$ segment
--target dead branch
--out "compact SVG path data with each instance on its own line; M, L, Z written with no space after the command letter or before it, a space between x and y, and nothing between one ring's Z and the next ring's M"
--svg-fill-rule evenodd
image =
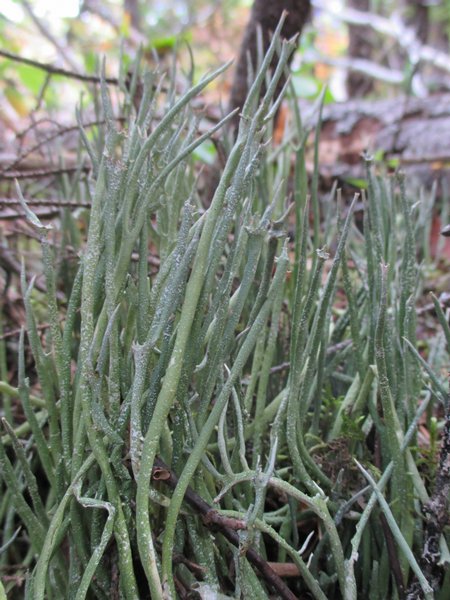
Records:
M90 203L81 201L72 200L50 199L45 199L34 198L30 199L26 199L26 204L30 206L43 206L55 208L63 208L67 207L72 208L86 207L90 207ZM0 207L5 206L21 206L20 201L13 198L0 198Z
M91 167L89 165L85 165L80 167L72 167L53 169L38 169L23 171L15 171L3 173L0 174L0 180L5 179L12 180L17 179L40 178L65 174L75 173L80 170L85 173L89 173L91 171Z
M14 273L20 277L22 266L20 262L15 258L13 254L8 248L0 246L0 267L4 269L8 273ZM42 293L46 293L46 286L38 281L40 280L35 280L34 287Z
M11 162L0 170L0 174L16 167L26 158L32 153L37 151L44 146L58 138L76 131L79 131L80 125L77 124L61 128L53 134L46 137L34 145L24 150ZM81 128L85 129L106 124L105 120L97 120L81 124ZM117 117L117 122L124 122L126 118L122 117Z
M237 519L225 519L193 490L189 487L186 491L184 499L193 509L203 517L203 522L207 527L220 532L225 538L235 546L239 548L239 537L235 530L241 528L242 522ZM256 567L268 585L277 592L282 599L291 600L297 600L297 598L284 582L270 566L255 550L251 548L247 550L246 557L251 564ZM171 470L160 458L155 459L155 467L158 481L161 481L173 489L177 486L178 478ZM233 520L233 528L229 526ZM163 471L164 477L160 476Z
M93 76L79 73L65 69L60 68L48 63L44 63L20 56L0 48L0 55L7 59L34 67L44 71L52 75L56 75L89 83L101 84L101 78L97 76ZM119 85L119 81L117 78L105 77L105 82L111 85Z
M21 0L22 5L41 34L52 44L63 59L75 72L78 72L78 67L65 48L60 43L49 29L47 25L36 15L28 0Z

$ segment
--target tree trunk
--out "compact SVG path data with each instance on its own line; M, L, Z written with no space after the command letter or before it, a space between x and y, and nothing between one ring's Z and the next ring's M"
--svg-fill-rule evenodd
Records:
M287 39L300 34L309 16L311 6L309 0L255 0L241 45L233 82L230 94L229 107L230 112L236 108L242 108L248 93L248 68L249 62L254 73L258 67L258 28L261 28L263 48L264 55L270 44L271 35L276 28L283 12L287 10L288 14L281 32L282 38ZM220 177L221 159L204 171L200 193L207 206L212 198ZM230 123L230 130L236 135L239 122L239 114L237 114ZM284 76L279 80L274 97L276 98L281 91L286 80ZM276 56L271 64L272 72L278 62ZM264 94L264 87L260 94ZM289 63L292 59L292 54Z
M348 50L349 58L371 60L374 44L375 32L369 27L350 24L348 28L349 32L349 46ZM362 73L353 71L348 74L346 85L349 98L361 97L372 92L374 87L374 79ZM348 0L348 7L367 12L370 8L370 0Z
M264 53L266 52L270 43L271 34L277 26L283 11L287 11L288 15L282 29L282 37L287 39L300 34L309 16L310 10L310 0L255 0L241 46L230 96L230 110L243 106L248 92L248 69L249 59L253 70L256 71L258 64L258 27L261 27ZM285 78L281 78L275 96L280 92L285 82ZM237 117L234 126L239 121ZM275 57L273 67L277 61Z
M132 27L138 31L141 31L141 26L139 10L139 0L124 0L124 9L126 13L130 16L130 23Z
M414 29L419 40L423 43L427 43L429 34L429 8L425 2L421 1L417 2L417 0L403 0L402 4L405 14L406 23Z

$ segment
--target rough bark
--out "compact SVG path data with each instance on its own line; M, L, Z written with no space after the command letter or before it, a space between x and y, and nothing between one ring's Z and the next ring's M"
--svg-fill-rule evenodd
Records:
M281 32L282 38L289 39L300 34L309 16L311 7L310 0L255 0L251 12L241 45L229 99L229 112L237 108L242 108L248 93L249 64L254 73L258 66L258 29L261 29L263 54L265 54L270 44L271 35L276 28L283 12L287 10L288 14ZM205 170L202 180L200 194L206 204L210 203L219 180L221 164L225 161L221 160ZM229 124L230 130L236 135L239 122L239 113ZM286 81L285 77L281 77L278 83L274 98L278 96ZM276 56L272 62L271 71L275 68L277 61ZM263 87L260 94L264 93ZM292 59L292 54L289 63Z
M395 165L401 166L408 176L423 185L430 186L435 181L446 180L450 186L450 175L448 167L450 160L450 93L435 94L425 99L404 97L388 100L375 101L355 100L330 105L324 108L319 161L321 176L327 180L339 179L345 181L354 178L363 178L364 174L361 162L361 154L366 151L373 152L382 152L385 159L393 159ZM307 114L307 107L303 105L303 114Z
M310 0L274 0L269 2L265 0L255 0L242 42L230 96L230 110L243 106L248 90L248 67L250 62L253 70L257 70L258 58L258 28L261 27L264 54L269 47L271 34L275 29L283 12L287 10L288 14L282 30L282 37L287 39L300 34L309 16L310 10ZM279 82L276 94L278 94L285 82L284 77Z

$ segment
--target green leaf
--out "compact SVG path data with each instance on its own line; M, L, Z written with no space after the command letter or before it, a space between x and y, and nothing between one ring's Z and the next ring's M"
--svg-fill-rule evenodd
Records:
M213 165L216 159L217 153L214 144L209 140L204 142L194 150L193 155L195 158L209 165Z
M22 83L35 95L39 94L40 91L45 81L46 77L45 72L37 68L30 65L22 64L16 67L16 71L18 74Z
M85 51L87 52L83 53L83 58L86 72L89 73L95 73L98 63L98 56L95 52L91 51Z
M349 178L345 178L345 181L349 184L357 188L362 189L367 189L368 186L366 180L358 178L354 178L350 177Z

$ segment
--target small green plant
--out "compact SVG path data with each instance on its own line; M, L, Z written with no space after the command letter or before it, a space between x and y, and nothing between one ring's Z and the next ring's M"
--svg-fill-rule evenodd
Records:
M178 98L173 89L161 93L155 72L144 75L144 92L138 113L131 109L137 70L121 108L129 120L119 129L106 84L100 89L105 127L94 141L81 132L92 166L89 231L81 259L65 307L60 304L50 230L22 203L41 240L49 329L44 339L38 333L33 282L24 266L21 280L27 320L19 342L17 388L2 380L0 391L15 402L5 414L0 453L2 496L0 511L3 533L0 567L15 563L25 580L25 598L159 598L213 597L267 599L274 593L283 598L311 596L317 599L395 598L414 581L425 598L445 597L425 576L420 559L425 528L420 507L431 495L411 452L420 415L445 403L445 387L416 351L415 302L421 283L416 257L415 206L401 177L388 181L374 175L367 156L367 192L364 196L364 236L353 221L354 202L330 208L323 228L316 222L311 235L309 213L319 216L318 169L308 190L304 154L308 131L296 110L281 146L271 147L272 120L279 106L272 96L293 46L285 41L274 73L268 70L279 42L276 34L244 104L236 140L221 134L229 155L211 204L204 210L197 196L195 151L212 135L225 129L229 116L201 136L190 101L224 69L207 76ZM5 579L0 595L23 596L18 580ZM285 581L279 567L291 562L299 576ZM25 353L31 349L36 375L26 372ZM449 561L446 537L440 538L441 560ZM68 213L63 222L73 230L74 218ZM151 274L149 256L160 266ZM333 310L338 290L341 306ZM259 101L262 82L267 92ZM22 410L26 421L15 422Z

